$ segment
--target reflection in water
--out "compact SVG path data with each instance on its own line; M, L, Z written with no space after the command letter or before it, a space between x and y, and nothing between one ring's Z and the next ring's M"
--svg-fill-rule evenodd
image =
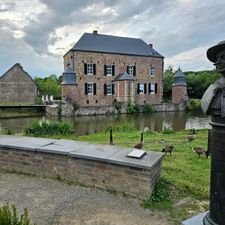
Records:
M191 115L185 112L161 112L163 113L144 114L122 115L104 115L92 116L72 117L68 118L64 117L44 117L47 119L54 121L68 121L74 129L75 135L85 135L104 131L105 127L109 124L117 121L121 122L130 123L134 125L137 129L142 130L146 127L148 127L153 131L160 131L166 129L172 129L177 131L185 129L190 129L194 128L198 129L203 128L211 128L208 122L209 118L202 115ZM7 118L0 118L0 129L7 128L15 132L21 132L24 126L31 123L35 120L43 119L43 116L38 116L36 117Z

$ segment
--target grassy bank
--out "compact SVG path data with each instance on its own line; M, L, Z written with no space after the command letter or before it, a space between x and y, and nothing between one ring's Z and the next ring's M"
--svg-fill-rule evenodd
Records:
M171 156L169 154L164 158L163 162L162 179L156 189L156 191L150 200L146 200L142 205L153 210L161 210L167 213L173 222L178 225L183 220L208 209L209 189L210 159L207 159L202 155L199 159L197 154L192 151L192 147L200 146L206 148L207 144L207 130L197 130L197 139L191 142L187 141L186 137L191 134L191 130L186 130L179 132L172 132L168 131L163 133L153 132L144 133L144 149L147 151L160 151L168 144L174 145L175 149ZM132 147L140 141L140 131L130 129L128 132L124 131L120 131L118 130L113 132L114 141L116 145L127 147ZM107 130L105 133L95 134L73 138L82 141L87 141L91 143L109 144L109 133Z
M201 212L208 210L209 189L210 159L206 159L203 155L199 158L197 154L192 151L192 148L198 146L206 148L207 144L207 130L197 130L196 133L197 138L191 142L187 140L187 136L192 135L192 130L186 130L177 132L168 130L161 132L151 132L144 133L144 150L149 151L161 151L167 145L173 145L175 149L171 156L169 154L164 157L163 161L162 178L151 198L143 202L143 207L149 208L152 210L161 210L162 212L167 214L176 225L180 225L181 221ZM140 135L141 131L136 130L131 124L114 124L108 125L104 133L100 133L77 137L71 134L64 136L46 136L50 138L62 138L83 141L87 141L91 143L104 144L109 144L109 129L113 127L113 135L114 143L119 146L129 147L133 148L134 145L140 141Z

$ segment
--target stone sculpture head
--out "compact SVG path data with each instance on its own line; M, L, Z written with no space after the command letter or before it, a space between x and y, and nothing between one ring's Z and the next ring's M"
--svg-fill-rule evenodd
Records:
M225 40L218 43L218 44L208 49L207 54L208 59L212 62L214 62L215 67L216 65L216 70L225 76Z

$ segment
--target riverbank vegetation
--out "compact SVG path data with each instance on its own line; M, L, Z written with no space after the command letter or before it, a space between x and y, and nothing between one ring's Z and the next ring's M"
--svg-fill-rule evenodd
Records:
M38 120L40 121L35 121L28 125L24 127L24 133L25 135L34 136L42 136L59 135L68 135L72 133L73 131L69 123L65 122L54 122L47 120Z

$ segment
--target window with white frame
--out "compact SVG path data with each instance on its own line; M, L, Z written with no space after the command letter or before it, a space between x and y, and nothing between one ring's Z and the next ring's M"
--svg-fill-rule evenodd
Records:
M129 75L134 76L134 66L128 66L128 71Z
M106 74L107 76L111 76L112 74L112 65L106 65Z
M139 84L139 94L144 94L144 84Z
M150 92L151 94L155 94L156 92L156 87L155 83L151 83L150 86Z
M112 84L106 84L106 94L108 95L112 95Z
M93 64L87 64L87 75L93 75Z
M93 83L87 83L87 94L89 95L93 95L94 94L94 90Z
M150 76L154 76L153 77L156 75L156 71L155 67L151 67L150 70Z

